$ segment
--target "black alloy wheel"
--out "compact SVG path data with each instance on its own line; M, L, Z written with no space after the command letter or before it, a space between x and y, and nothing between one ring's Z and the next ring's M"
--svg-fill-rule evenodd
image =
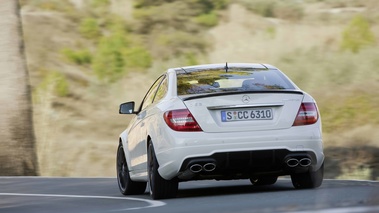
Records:
M292 183L295 188L300 189L307 189L320 187L323 181L324 169L324 162L321 167L316 171L312 172L310 171L305 173L293 174L291 176Z
M122 144L120 143L118 147L117 154L117 167L116 165L117 172L117 176L118 184L120 192L124 195L137 195L142 194L145 192L147 184L146 182L137 182L130 179L129 170L126 160Z
M176 196L178 189L178 180L175 178L171 180L166 180L160 176L159 172L158 171L159 165L155 155L154 149L153 145L151 141L149 141L148 150L148 173L149 179L150 193L151 197L155 200L172 198L176 197Z

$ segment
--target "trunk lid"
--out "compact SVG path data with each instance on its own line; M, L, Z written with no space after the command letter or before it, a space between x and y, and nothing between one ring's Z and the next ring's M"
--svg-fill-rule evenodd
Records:
M181 97L184 103L196 120L204 132L235 132L248 131L271 130L290 128L292 126L297 114L304 95L299 91L261 91L259 92L221 94L195 95Z

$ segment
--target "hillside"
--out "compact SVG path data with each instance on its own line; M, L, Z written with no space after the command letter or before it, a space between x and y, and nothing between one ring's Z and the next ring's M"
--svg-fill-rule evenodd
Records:
M67 1L45 0L22 1L22 12L28 64L33 90L34 110L41 175L50 176L115 176L115 152L119 134L125 127L130 117L118 115L118 104L131 100L139 101L150 84L160 73L169 67L189 65L199 63L248 62L259 62L272 64L280 68L302 88L314 96L318 102L323 120L326 147L355 147L343 152L331 160L338 165L338 158L349 152L365 150L362 146L379 147L379 134L376 130L379 125L379 95L378 49L379 33L379 4L375 1L340 1L336 0L312 1L295 1L285 4L274 1L245 0L219 1L206 7L200 2L195 8L187 1L156 1L154 5L146 5L150 1L136 0L75 0ZM350 39L343 34L351 28L358 28L358 34L363 31L363 42L358 43L358 50L354 49L355 41L362 38ZM362 178L369 178L366 169L378 160L370 158L362 163L364 169ZM345 169L332 177L341 177ZM109 54L121 57L108 58ZM356 164L353 171L362 165ZM370 157L377 154L369 152Z

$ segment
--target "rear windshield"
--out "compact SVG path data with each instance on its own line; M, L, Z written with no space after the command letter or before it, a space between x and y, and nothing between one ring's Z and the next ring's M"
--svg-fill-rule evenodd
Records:
M178 84L177 91L178 95L203 94L209 93L228 92L248 91L271 90L294 90L295 88L281 72L277 70L268 70L238 69L237 68L233 69L230 68L227 73L224 69L199 70L185 73L177 73L177 80Z

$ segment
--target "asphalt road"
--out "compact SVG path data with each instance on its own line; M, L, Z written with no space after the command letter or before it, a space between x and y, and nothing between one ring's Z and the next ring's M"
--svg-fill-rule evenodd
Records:
M122 196L118 191L116 179L112 178L51 178L37 177L33 178L23 177L0 177L0 213L90 213L113 212L152 212L156 213L187 212L225 213L230 212L246 213L251 212L257 213L286 212L308 213L315 212L332 213L379 212L379 182L359 181L325 180L321 188L310 190L295 190L289 179L280 179L275 185L262 187L253 187L248 180L232 181L199 181L180 183L178 198L158 201L151 200L148 193L138 196Z

